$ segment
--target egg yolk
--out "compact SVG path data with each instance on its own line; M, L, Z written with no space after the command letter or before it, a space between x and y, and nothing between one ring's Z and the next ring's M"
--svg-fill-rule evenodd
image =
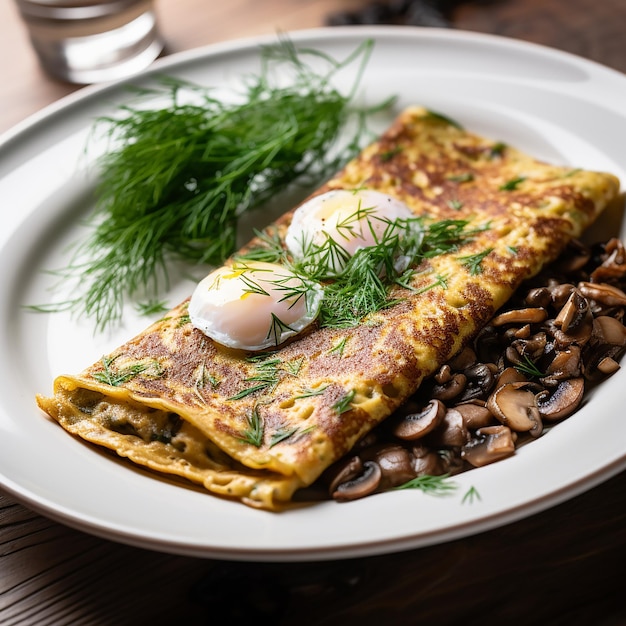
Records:
M288 249L295 258L300 259L308 257L322 256L321 250L331 241L343 250L344 261L355 254L359 249L378 245L393 228L393 224L396 220L414 218L414 214L406 204L384 193L365 189L363 190L333 190L307 200L296 209L286 235L285 242ZM330 270L336 272L341 270L342 263L334 256Z
M192 295L188 311L192 325L217 342L231 348L247 350L259 350L274 347L300 332L312 323L317 315L322 297L322 290L317 284L308 282L278 264L255 262L221 267L213 271L198 284Z

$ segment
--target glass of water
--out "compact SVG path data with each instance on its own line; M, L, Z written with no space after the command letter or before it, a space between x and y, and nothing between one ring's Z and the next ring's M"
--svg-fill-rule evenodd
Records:
M149 65L162 51L163 45L158 30L153 0L15 0L28 30L32 44L44 69L52 76L77 84L86 84L114 80L135 74Z

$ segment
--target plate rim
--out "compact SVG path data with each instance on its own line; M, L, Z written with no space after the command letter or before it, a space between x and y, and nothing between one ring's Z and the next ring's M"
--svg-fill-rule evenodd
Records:
M237 560L261 560L266 561L315 560L375 555L425 546L452 540L508 523L544 510L576 496L610 478L626 468L626 451L622 458L555 493L545 495L527 504L482 518L478 524L474 521L462 523L442 533L435 531L429 536L394 538L363 544L323 548L318 547L286 550L261 548L251 552L248 547L239 552L228 547L222 550L215 546L188 544L183 541L162 541L108 526L57 506L52 502L32 494L0 472L0 486L19 501L47 517L68 526L100 537L139 547L185 555ZM0 157L6 148L26 134L36 132L39 125L50 122L54 123L55 116L109 92L117 92L133 82L191 62L208 61L219 55L250 50L276 41L276 35L266 34L219 42L172 54L158 60L147 70L135 76L105 84L83 87L36 112L0 135ZM313 39L319 40L351 39L397 35L410 40L417 38L456 40L461 39L498 46L502 45L523 51L528 49L559 57L569 62L586 65L626 84L626 76L618 71L577 55L538 44L487 33L419 27L385 26L360 27L328 27L297 30L286 33L296 44Z

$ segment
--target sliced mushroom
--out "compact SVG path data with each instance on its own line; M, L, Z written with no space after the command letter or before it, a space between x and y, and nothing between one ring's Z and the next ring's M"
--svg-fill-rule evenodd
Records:
M511 456L515 453L515 442L511 429L503 425L482 428L477 431L476 436L463 446L461 453L462 458L473 466L478 467L484 466L502 459Z
M547 386L555 386L561 381L571 378L579 377L581 373L581 348L574 344L561 351L557 351L554 357L545 371L545 376L540 379L541 383Z
M620 364L611 357L604 357L598 362L597 367L598 371L605 376L610 376L621 368Z
M466 346L460 353L449 362L451 368L456 371L461 371L469 367L477 362L477 358L476 354L474 350L471 346Z
M501 354L502 348L501 341L496 329L493 326L489 325L482 328L475 339L474 346L478 360L482 362L496 362Z
M530 307L528 308L514 309L501 313L492 319L491 324L496 327L511 324L521 324L542 323L548 316L547 311L541 307Z
M382 473L381 469L375 461L366 461L361 464L361 471L355 475L350 475L350 477L343 481L334 480L332 484L330 490L332 498L340 502L354 500L374 493L379 487L382 477Z
M469 433L462 416L460 412L453 408L448 408L439 428L430 433L427 442L435 447L442 447L459 448L469 440Z
M379 488L386 489L394 487L405 483L415 477L412 455L406 448L400 445L389 444L378 449L375 453L374 459L381 471L381 479Z
M626 327L617 319L607 316L599 316L594 319L592 336L583 354L584 374L588 380L597 381L609 375L616 370L607 359L615 361L619 369L619 360L626 349ZM605 360L602 369L598 365Z
M538 436L542 431L542 424L540 414L535 402L535 396L538 390L536 385L526 382L517 383L513 382L501 386L490 396L487 402L487 407L496 418L504 425L518 432L527 432L533 436Z
M608 306L626 306L626 294L620 289L607 283L602 283L580 282L578 288L583 296L601 303Z
M559 283L555 281L550 281L548 288L550 291L553 306L559 311L567 301L575 287L573 284L567 283Z
M446 408L442 401L437 398L433 399L420 410L416 412L412 412L407 414L393 427L392 431L395 436L403 440L415 440L424 436L433 430L441 424L446 413Z
M514 367L510 366L502 370L498 376L496 386L499 387L507 383L518 382L528 382L528 381L525 375Z
M361 458L357 454L349 457L345 457L341 460L329 467L326 473L326 478L329 484L328 490L331 495L337 488L340 484L348 481L359 475L363 470L363 463Z
M466 384L463 390L456 398L456 402L464 402L478 398L486 398L493 387L495 383L495 366L484 363L476 363L462 371L466 378Z
M514 330L513 335L515 339L527 339L531 336L532 328L530 324L526 324L519 328Z
M562 381L551 394L547 389L537 394L536 399L536 405L543 420L554 421L562 419L572 414L579 406L582 400L584 393L584 378L581 377Z
M440 475L446 473L448 468L444 468L444 462L441 455L429 447L423 444L417 444L412 447L413 469L415 476L428 475Z
M574 343L581 346L585 344L591 336L593 325L593 315L590 309L588 300L578 291L574 290L554 321L554 337L558 348L563 348Z
M554 322L556 327L561 329L565 333L577 331L585 321L588 316L589 308L588 302L579 290L574 289L571 293L569 298L561 309Z
M523 357L527 357L534 361L543 355L547 344L547 337L545 332L539 332L526 339L517 339L511 343L511 347L515 349Z
M433 386L431 394L433 398L446 402L456 398L464 389L466 382L465 374L459 373L454 374L450 380L442 384L436 384Z
M622 278L626 275L626 251L622 242L619 238L613 238L606 243L604 257L601 264L593 270L590 276L590 280L595 283L600 283Z
M614 318L609 316L599 316L594 319L593 328L592 343L600 343L618 347L626 347L626 327L620 322Z
M526 296L524 302L531 307L535 307L547 309L547 308L552 302L552 296L550 290L546 287L537 287L530 290L529 291Z
M449 382L452 378L452 369L449 364L445 364L440 367L438 371L434 374L433 378L438 385L444 385Z
M484 401L473 400L469 402L458 404L454 407L462 416L467 429L474 430L491 425L494 421L494 417L486 406Z

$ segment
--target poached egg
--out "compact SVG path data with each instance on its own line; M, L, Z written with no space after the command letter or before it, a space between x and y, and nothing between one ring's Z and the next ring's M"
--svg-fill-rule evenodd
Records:
M300 260L308 258L313 262L322 258L326 259L329 273L339 273L343 268L347 260L360 249L375 246L392 231L397 220L415 218L414 214L406 204L391 196L374 190L362 189L358 190L334 190L312 197L297 208L289 225L285 239L286 247L295 258ZM331 240L338 253L329 255L324 252Z
M253 351L273 348L302 331L315 321L322 299L322 288L316 283L309 282L279 264L260 262L247 262L217 268L199 282L192 295L188 309L191 324L218 343L231 348Z

